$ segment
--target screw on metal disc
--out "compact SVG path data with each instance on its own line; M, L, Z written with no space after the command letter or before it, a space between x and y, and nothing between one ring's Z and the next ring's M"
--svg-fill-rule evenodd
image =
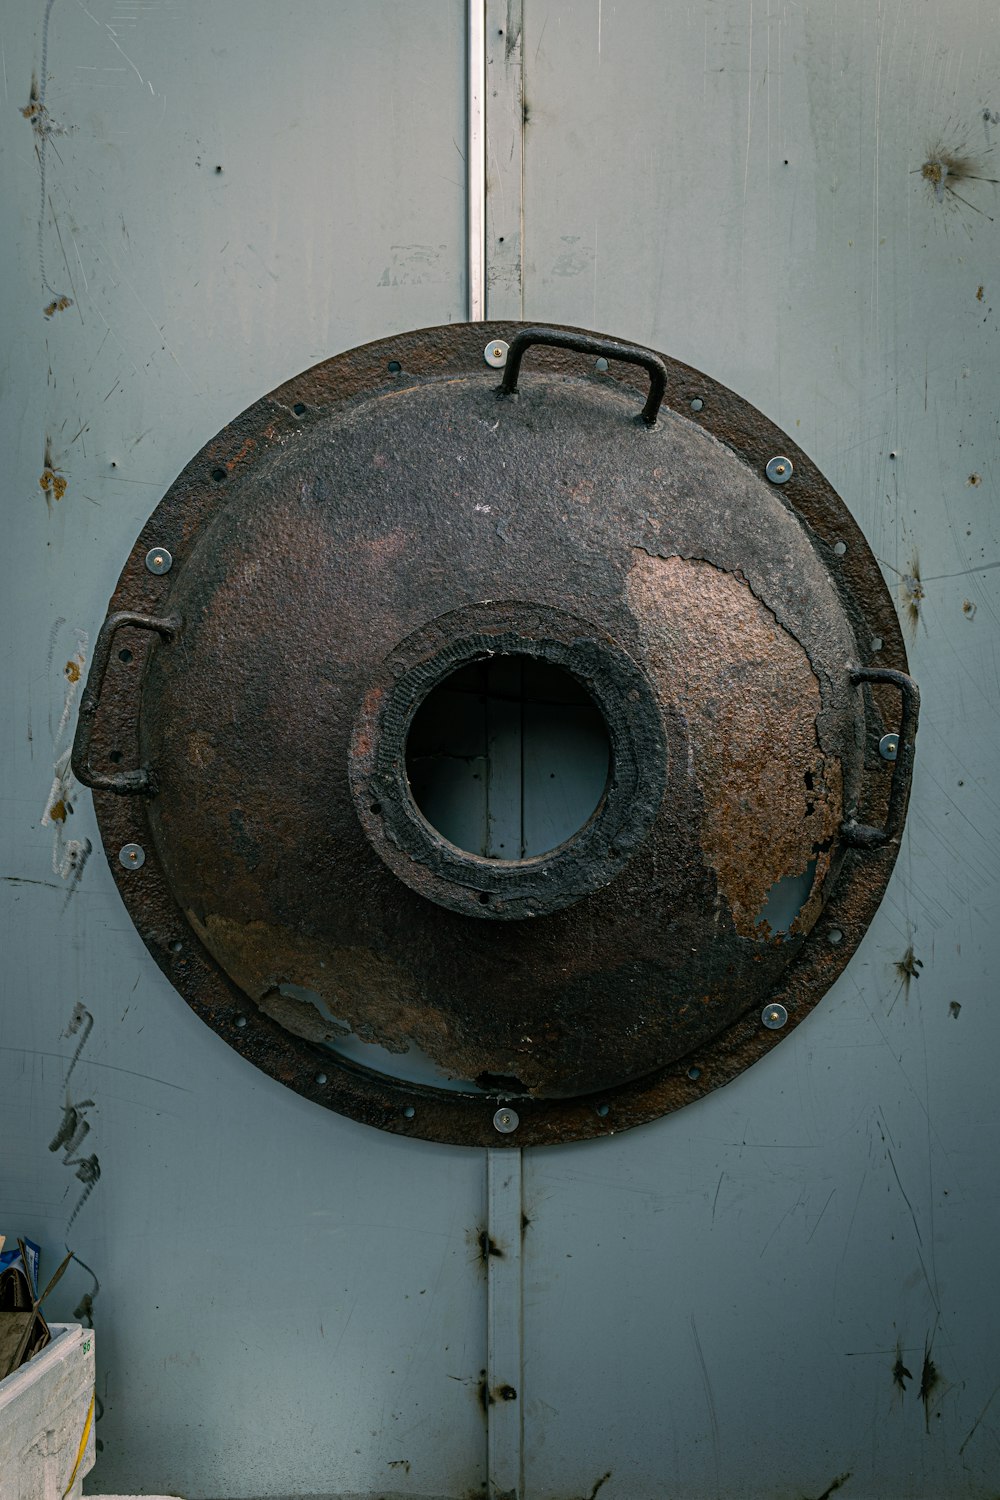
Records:
M138 869L145 863L145 853L140 845L133 843L128 843L120 849L118 857L122 866L128 869Z
M506 363L508 351L508 343L499 339L489 342L484 351L484 358L486 363L491 366L497 368L503 367Z
M879 744L879 751L881 756L884 760L892 762L897 759L899 740L898 734L894 733L889 733L881 737Z
M784 1027L788 1019L787 1009L781 1004L772 1002L764 1008L761 1019L765 1028L776 1030Z
M153 548L146 554L145 565L149 572L156 575L166 574L172 566L173 559L171 554L166 548Z
M774 484L784 484L793 476L793 462L786 456L778 455L770 459L766 465L765 472L767 478Z
M508 1107L503 1107L496 1112L493 1118L493 1122L497 1131L504 1134L513 1133L518 1127L520 1122L518 1114L512 1109Z

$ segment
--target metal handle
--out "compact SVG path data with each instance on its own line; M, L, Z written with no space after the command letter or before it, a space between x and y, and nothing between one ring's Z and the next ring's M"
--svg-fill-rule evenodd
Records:
M862 668L851 671L851 681L856 684L867 683L891 685L898 688L902 696L902 712L896 757L893 768L885 828L859 824L852 816L842 824L842 833L849 844L861 847L876 847L897 839L901 835L912 772L915 736L918 722L920 695L916 684L907 674L887 668Z
M108 774L97 771L90 764L90 751L94 725L114 636L121 627L125 626L157 632L164 639L171 639L183 624L179 615L159 618L125 611L107 617L98 635L86 686L82 695L76 732L71 757L72 774L81 783L94 789L123 794L150 793L155 790L151 771L145 767Z
M666 389L667 369L660 357L646 348L604 338L543 327L531 327L517 333L511 342L507 356L503 380L498 389L498 395L514 395L517 391L517 380L523 355L530 346L537 344L563 348L573 351L639 365L650 374L650 390L640 418L649 427L654 426Z

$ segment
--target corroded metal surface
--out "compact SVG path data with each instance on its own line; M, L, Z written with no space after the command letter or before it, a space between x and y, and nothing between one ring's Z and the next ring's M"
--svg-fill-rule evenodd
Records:
M518 396L496 400L497 375L482 363L483 338L512 338L517 324L423 330L352 351L300 376L243 414L184 469L135 545L111 607L185 622L167 641L121 625L129 663L110 661L93 736L92 763L152 769L155 798L96 796L106 848L137 841L148 854L142 871L112 869L148 947L190 1005L250 1060L306 1095L374 1125L437 1140L519 1145L597 1135L653 1118L728 1080L783 1036L760 1025L762 1003L778 999L796 1025L845 965L880 900L897 847L850 848L844 824L884 825L892 772L878 754L879 736L899 724L899 694L851 679L858 667L906 668L896 616L873 559L849 514L803 453L732 392L669 360L668 406L652 431L633 420L648 377L624 364L598 376L574 352L535 347L520 371ZM451 667L493 652L518 652L562 665L590 690L608 725L614 768L604 800L580 835L538 860L502 863L455 850L416 813L400 766L412 708ZM498 1098L517 1096L518 1132L501 1138L492 1124ZM761 476L773 452L791 456L795 478L778 490ZM171 573L152 577L142 560L154 543L174 553ZM792 884L792 914L779 923L774 902Z

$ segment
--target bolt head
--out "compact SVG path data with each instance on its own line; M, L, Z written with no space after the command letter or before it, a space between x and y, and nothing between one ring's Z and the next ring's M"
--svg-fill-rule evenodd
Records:
M893 762L897 759L899 744L899 736L895 733L889 733L882 736L879 742L879 752L882 758L889 762Z
M509 1107L505 1106L497 1110L493 1118L494 1126L499 1133L508 1134L516 1131L520 1123L518 1113Z
M120 864L127 869L138 869L145 863L145 853L140 845L133 843L128 843L121 848L118 856Z
M493 368L502 368L506 363L509 345L506 341L497 339L487 345L484 351L485 362Z
M778 455L771 458L766 464L765 473L768 480L775 484L782 484L787 483L793 475L794 469L792 462L787 456Z
M785 1006L777 1002L773 1002L764 1007L761 1018L764 1026L769 1029L775 1030L783 1028L786 1024L788 1019L788 1013Z
M145 563L147 569L151 574L162 575L170 571L173 561L171 553L166 548L153 548L146 554Z

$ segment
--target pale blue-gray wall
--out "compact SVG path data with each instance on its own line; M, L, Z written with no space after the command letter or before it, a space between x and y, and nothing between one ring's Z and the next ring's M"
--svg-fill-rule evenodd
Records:
M1000 1318L994 1280L998 1234L998 708L997 325L1000 302L1000 37L990 5L769 0L562 0L489 1L488 310L587 326L654 344L723 380L785 427L826 472L863 528L898 600L924 705L910 818L890 891L858 954L813 1017L741 1079L679 1114L616 1139L524 1154L523 1500L600 1495L602 1500L817 1500L843 1475L843 1500L987 1500L1000 1486ZM296 370L368 338L467 316L465 6L460 1L56 0L48 9L44 207L40 203L40 134L20 112L40 71L45 0L0 6L4 505L8 688L3 716L3 1005L0 1011L0 1231L32 1234L54 1266L84 1184L51 1143L64 1119L67 1068L83 1040L69 1092L89 1132L71 1161L97 1156L101 1174L67 1236L101 1283L94 1301L104 1448L90 1491L175 1490L190 1497L467 1495L488 1479L478 1379L487 1362L487 1287L472 1240L488 1203L483 1155L380 1135L312 1106L253 1070L194 1018L144 951L103 864L89 793L73 788L67 823L43 822L79 693L64 668L86 657L131 541L181 466L231 416ZM50 1309L66 1318L93 1283L75 1267ZM937 191L920 170L945 152L966 164ZM59 501L39 487L46 466L67 482Z

